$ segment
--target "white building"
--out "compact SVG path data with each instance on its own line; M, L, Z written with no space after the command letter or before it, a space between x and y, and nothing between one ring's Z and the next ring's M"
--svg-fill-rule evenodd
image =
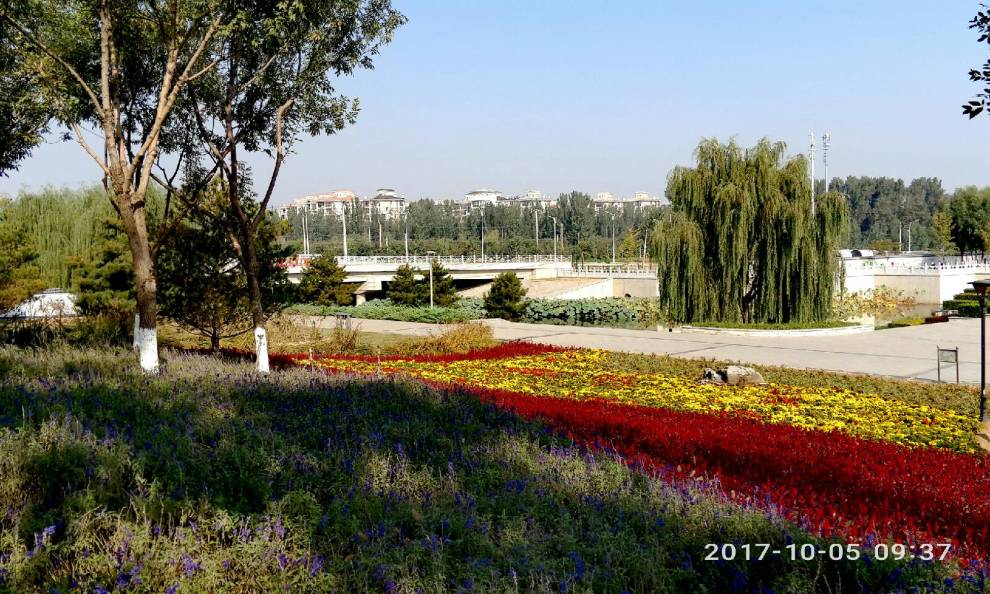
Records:
M382 216L389 219L401 217L405 209L406 205L405 197L394 190L390 188L378 188L374 196L367 198L364 202L369 211L373 211L377 212Z
M557 202L556 200L548 196L543 195L539 190L529 190L523 195L516 198L517 203L522 206L531 207L539 207L546 208L556 206Z
M602 210L616 208L620 210L625 202L623 199L616 197L610 192L598 192L593 200L595 212L599 214Z
M348 207L353 205L357 195L352 190L335 190L328 193L301 197L294 200L290 203L279 207L276 211L281 218L288 218L290 213L306 212L310 214L333 214L339 217L344 215Z
M465 203L471 208L483 208L489 205L494 205L500 200L504 199L502 192L492 189L478 189L467 193L464 199Z
M669 202L665 197L659 196L652 196L647 192L639 191L634 193L632 200L636 205L637 207L644 208L660 207L669 204Z

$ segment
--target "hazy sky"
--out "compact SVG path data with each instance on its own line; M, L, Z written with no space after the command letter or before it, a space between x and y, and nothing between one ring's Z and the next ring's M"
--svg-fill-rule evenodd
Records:
M967 26L979 3L967 0L864 0L802 1L670 0L606 2L577 0L393 0L410 19L378 59L376 68L339 82L343 93L360 97L362 109L358 124L334 136L303 139L283 167L275 200L278 204L303 194L347 187L365 195L380 186L393 187L410 197L459 197L475 187L493 187L512 194L533 188L554 194L572 189L628 195L639 189L662 195L667 174L675 164L689 164L700 137L736 138L746 145L763 136L786 141L791 152L806 152L809 131L832 133L829 175L940 176L948 188L970 184L990 185L990 116L967 121L959 106L979 90L966 73L988 59L987 48ZM0 180L0 194L49 184L81 184L97 179L96 168L77 144L52 142L40 148L18 171ZM259 178L270 169L266 159L250 160ZM816 171L822 175L821 150Z

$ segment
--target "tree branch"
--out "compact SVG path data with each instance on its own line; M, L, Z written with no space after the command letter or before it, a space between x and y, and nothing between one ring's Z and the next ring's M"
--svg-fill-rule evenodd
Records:
M77 141L99 166L104 173L108 176L110 175L110 171L104 161L98 155L85 139L82 133L82 131L78 124L72 123L70 125L75 134Z
M67 62L56 54L23 26L14 19L8 14L4 14L3 18L8 22L20 33L39 49L58 63L78 82L96 109L98 113L101 112L101 104L96 94L75 69Z

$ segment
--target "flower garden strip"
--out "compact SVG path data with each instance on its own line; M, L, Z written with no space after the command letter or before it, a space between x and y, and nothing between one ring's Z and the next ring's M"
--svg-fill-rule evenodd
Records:
M404 374L429 382L573 400L602 399L617 403L647 406L688 412L725 413L773 424L783 424L822 431L836 431L867 439L887 441L908 446L938 447L973 454L977 449L974 437L976 422L956 412L842 389L775 385L744 387L701 385L684 378L655 374L611 372L607 370L605 351L566 350L523 343L508 343L497 348L463 355L408 357L327 356L309 362L307 357L294 356L296 361L317 365L334 372L365 374Z
M584 444L616 450L630 462L675 479L716 478L729 496L742 504L772 507L816 533L861 542L873 538L905 542L953 542L960 553L968 558L984 558L990 550L990 476L986 458L959 452L972 452L972 423L956 413L843 390L781 386L739 388L694 384L682 379L647 374L613 373L601 369L601 352L580 350L515 353L512 346L503 346L500 358L481 352L436 362L417 358L326 357L307 362L336 373L409 375L435 387L454 386L527 418L537 418Z

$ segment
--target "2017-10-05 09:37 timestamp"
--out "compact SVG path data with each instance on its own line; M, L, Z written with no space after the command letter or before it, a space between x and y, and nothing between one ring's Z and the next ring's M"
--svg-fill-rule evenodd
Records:
M776 546L766 543L743 544L723 543L709 543L704 546L705 552L704 561L756 560L777 557L792 561L812 561L825 558L835 561L848 560L857 560L866 555L881 561L889 559L900 560L913 558L925 561L943 560L950 554L952 543L926 543L915 545L908 545L899 543L889 544L882 543L866 546L856 543L833 543L825 545L813 543L793 543L782 546Z

